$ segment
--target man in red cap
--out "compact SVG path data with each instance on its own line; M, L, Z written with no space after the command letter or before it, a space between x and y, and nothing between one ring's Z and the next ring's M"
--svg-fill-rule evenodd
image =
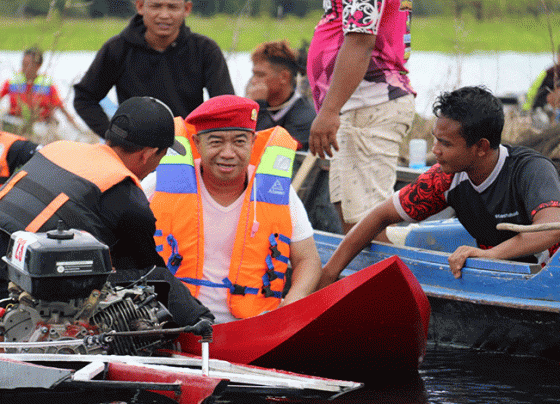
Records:
M303 205L291 185L292 166L297 142L280 126L255 133L259 104L249 99L231 95L210 98L188 115L185 121L193 133L179 138L187 148L186 156L168 154L157 168L155 193L150 203L157 220L156 244L170 271L187 285L193 295L212 311L218 323L254 316L302 298L315 290L321 271L321 264L314 242L312 228ZM283 295L289 263L293 271L290 290Z

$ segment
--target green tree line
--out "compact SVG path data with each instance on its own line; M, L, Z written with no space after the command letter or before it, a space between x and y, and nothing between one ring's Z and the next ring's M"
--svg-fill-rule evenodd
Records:
M413 0L413 11L415 15L423 16L446 15L460 17L467 13L474 16L478 20L486 20L508 16L533 15L537 18L548 12L560 12L560 2L556 0ZM46 15L56 12L69 17L87 18L109 16L127 18L135 12L134 0L0 0L0 14L15 17ZM289 14L301 17L314 10L322 9L322 0L193 0L193 13L205 16L212 16L217 14L236 15L242 13L253 16L266 15L279 18Z

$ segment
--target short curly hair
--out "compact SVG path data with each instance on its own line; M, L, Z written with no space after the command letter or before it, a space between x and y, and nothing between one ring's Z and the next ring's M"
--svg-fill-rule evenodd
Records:
M298 53L291 48L286 40L276 41L265 42L257 46L251 55L252 62L255 63L266 61L277 67L289 70L292 75L292 79L295 81L298 73L305 75L305 70L298 62Z
M450 92L445 92L438 97L433 106L433 112L436 117L443 116L458 122L461 124L461 134L469 147L473 145L481 139L486 138L493 149L497 149L501 141L501 135L504 125L505 120L502 102L483 86L466 86Z

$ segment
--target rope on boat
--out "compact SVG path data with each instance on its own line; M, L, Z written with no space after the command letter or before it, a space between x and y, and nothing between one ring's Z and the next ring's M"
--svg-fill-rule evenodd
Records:
M533 232L551 230L560 230L560 222L552 222L550 223L546 223L527 225L522 225L510 223L501 223L497 224L496 229L499 230L507 230L515 232Z

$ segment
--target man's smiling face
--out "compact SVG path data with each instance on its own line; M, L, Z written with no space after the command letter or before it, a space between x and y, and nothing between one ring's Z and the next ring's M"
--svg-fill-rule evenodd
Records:
M244 183L248 167L255 138L254 133L248 131L236 130L229 131L216 131L195 135L193 139L201 157L201 166L203 170L205 181L209 180L217 185L222 184L230 184L237 181Z

